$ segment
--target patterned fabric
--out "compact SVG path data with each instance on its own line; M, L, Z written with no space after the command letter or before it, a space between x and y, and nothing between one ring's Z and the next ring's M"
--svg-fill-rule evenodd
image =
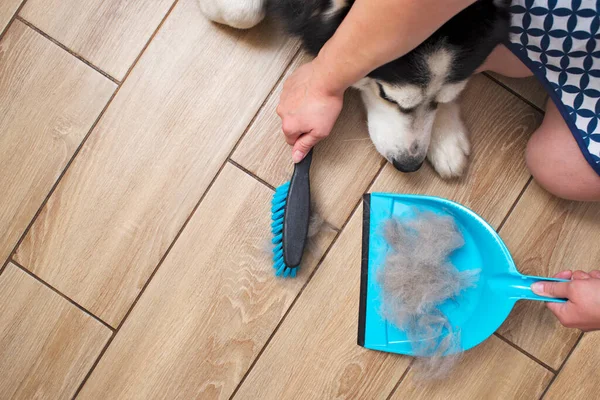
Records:
M576 139L586 159L598 174L600 174L600 12L600 0L513 0L511 8L512 18L509 48L523 61L544 84Z

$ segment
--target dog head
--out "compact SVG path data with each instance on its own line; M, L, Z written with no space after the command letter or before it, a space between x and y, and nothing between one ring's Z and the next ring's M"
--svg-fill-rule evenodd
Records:
M455 15L415 49L403 56L376 69L354 86L361 91L368 113L369 133L378 151L398 169L406 172L418 170L426 157L436 114L436 104L453 101L463 89L467 80L485 60L495 47L508 37L510 15L508 11L509 0L479 0ZM304 48L316 56L347 15L355 0L267 0L268 13L275 16L283 22L288 32L301 38Z
M355 87L360 90L367 110L369 134L377 150L398 170L404 172L413 172L419 169L427 156L433 124L438 104L454 101L466 85L467 80L451 81L454 61L454 53L445 47L439 47L434 51L418 54L412 54L410 58L394 62L393 72L411 69L403 74L401 79L386 77L384 71L375 72L372 76L361 80Z

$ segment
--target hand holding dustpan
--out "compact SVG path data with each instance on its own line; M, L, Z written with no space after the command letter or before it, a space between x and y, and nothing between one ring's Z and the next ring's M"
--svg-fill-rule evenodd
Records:
M423 196L374 193L364 195L363 248L359 318L358 344L369 349L409 355L413 355L413 348L405 333L381 317L381 289L375 280L377 269L384 261L386 244L380 228L385 221L391 218L410 218L415 209L452 217L465 242L464 246L452 254L452 263L460 271L480 268L481 272L476 287L468 289L457 298L443 304L439 307L456 330L460 332L460 346L455 351L467 350L481 343L495 332L508 316L517 300L529 300L553 302L563 302L567 300L540 296L533 293L530 287L534 282L549 281L566 281L562 279L526 276L519 273L508 250L494 229L475 213L461 205L445 199Z

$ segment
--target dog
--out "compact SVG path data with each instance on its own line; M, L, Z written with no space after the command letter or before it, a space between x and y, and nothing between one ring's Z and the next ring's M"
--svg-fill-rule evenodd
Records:
M461 118L457 100L470 78L497 46L508 38L510 18L508 8L511 0L478 0L452 18L419 46L405 55L376 69L353 86L360 91L367 113L369 135L378 152L398 170L405 173L417 171L427 158L439 175L445 178L460 177L466 169L471 148L468 132ZM289 34L300 38L306 51L315 56L348 14L355 0L199 0L202 11L211 20L238 28L248 28L255 25L268 15L280 22Z

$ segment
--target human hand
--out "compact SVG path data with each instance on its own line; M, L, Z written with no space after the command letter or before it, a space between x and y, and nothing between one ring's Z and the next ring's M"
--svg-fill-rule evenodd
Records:
M570 279L570 282L540 282L534 283L531 288L535 294L543 296L568 299L567 303L561 303L547 302L547 306L558 319L563 326L571 328L577 328L583 331L591 331L600 329L600 271L595 270L588 273L581 271L564 271L557 274L553 277L564 279Z
M343 103L343 91L335 91L327 87L326 80L323 73L318 65L318 61L314 60L297 69L285 82L277 111L282 121L282 127L287 143L292 146L292 158L295 163L301 161L311 148L315 146L318 142L329 135L341 111Z

